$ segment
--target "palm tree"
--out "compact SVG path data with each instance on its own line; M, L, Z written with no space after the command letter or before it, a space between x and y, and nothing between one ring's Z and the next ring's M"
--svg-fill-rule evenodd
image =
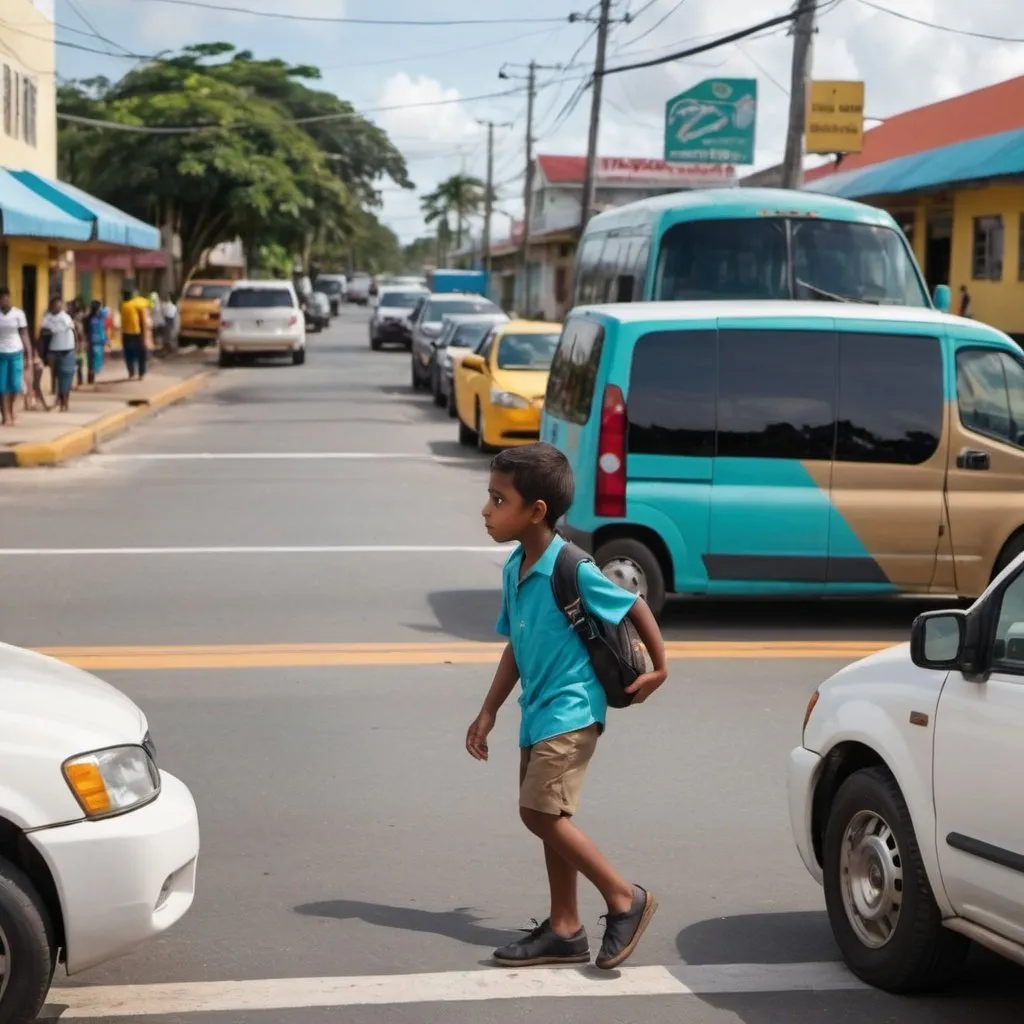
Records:
M485 200L486 188L485 183L475 177L457 174L440 183L433 192L429 193L421 198L421 207L427 224L438 223L438 235L440 244L442 229L447 235L450 230L450 218L454 215L456 223L456 233L455 237L456 249L461 248L465 218L479 211Z

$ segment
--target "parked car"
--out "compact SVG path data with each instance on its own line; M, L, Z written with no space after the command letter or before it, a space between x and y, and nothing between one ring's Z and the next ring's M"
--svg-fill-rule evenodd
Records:
M550 368L559 340L561 324L538 321L515 320L495 326L488 335L480 353L462 356L455 370L454 388L456 410L459 423L459 442L464 445L476 444L481 451L529 443L539 439L541 413Z
M347 302L365 305L369 302L372 280L369 274L360 272L356 272L348 279L345 290L345 297Z
M891 648L847 667L818 687L807 707L801 744L791 753L788 777L790 813L798 850L809 872L822 884L831 927L847 964L864 982L898 993L940 987L950 981L972 941L1024 965L1024 818L1019 812L1020 778L1024 768L1024 556L1007 566L969 610L928 611L913 622L909 644Z
M420 300L410 317L412 340L412 386L414 390L427 386L430 380L429 371L432 355L441 331L443 317L448 314L488 314L501 313L500 307L483 296L459 293L443 294L430 293Z
M218 338L219 364L223 367L230 366L241 356L289 355L294 365L301 365L306 359L306 333L305 320L294 285L283 281L240 281L235 284L225 299Z
M174 925L193 903L200 840L196 806L186 784L158 768L145 714L128 697L94 676L34 652L0 643L0 815L3 827L0 845L0 938L3 944L3 978L0 987L0 1021L22 1024L34 1021L45 1000L59 959L70 976L129 952Z
M411 330L409 319L418 302L428 294L424 290L409 286L387 287L381 288L373 304L373 311L369 324L369 335L371 349L378 350L386 343L401 344L407 348L411 346Z
M330 308L330 300L325 293L318 291L313 291L301 301L307 329L317 333L329 326L331 317Z
M222 299L230 290L234 282L229 279L207 279L193 278L184 285L178 307L179 345L195 344L204 347L217 340Z
M342 274L319 274L316 279L314 286L315 290L323 293L328 297L330 305L330 313L335 316L339 313L341 303L345 297L347 282L346 276Z
M442 329L431 357L430 368L431 391L436 405L449 408L450 415L454 416L453 382L454 368L458 360L476 350L487 333L496 324L506 322L510 319L503 312L473 315L446 315L442 322Z

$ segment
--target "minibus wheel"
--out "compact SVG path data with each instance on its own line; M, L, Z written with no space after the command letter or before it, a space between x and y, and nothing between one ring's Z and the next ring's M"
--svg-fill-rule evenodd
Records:
M610 540L599 547L595 555L595 561L607 577L620 586L643 597L655 616L659 616L664 608L666 596L666 585L664 573L659 560L645 544L632 538L622 537Z

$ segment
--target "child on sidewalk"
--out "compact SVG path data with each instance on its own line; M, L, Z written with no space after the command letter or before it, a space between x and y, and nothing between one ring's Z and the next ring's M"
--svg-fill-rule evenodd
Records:
M604 938L595 963L601 969L615 969L631 955L657 907L652 893L625 880L573 821L583 778L604 726L607 701L585 647L554 598L551 577L557 555L566 542L555 533L555 524L572 503L574 486L571 468L564 455L551 445L540 443L504 451L492 460L488 501L482 512L487 532L497 543L519 542L503 571L503 604L496 630L509 639L482 708L467 732L466 750L480 762L488 759L488 739L498 712L520 679L522 683L520 741L520 816L525 826L543 842L550 893L550 916L524 938L494 952L496 964L516 967L590 961L589 943L577 909L577 879L580 872L602 893L608 908ZM628 615L648 651L654 667L628 687L636 704L644 701L662 685L667 675L664 644L658 627L646 603L608 580L593 563L582 563L577 581L588 614L617 626Z

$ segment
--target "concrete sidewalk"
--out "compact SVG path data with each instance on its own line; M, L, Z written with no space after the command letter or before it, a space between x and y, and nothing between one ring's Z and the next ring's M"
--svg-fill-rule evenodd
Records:
M0 468L57 464L93 451L100 442L122 432L138 421L169 405L183 400L199 389L210 375L211 358L205 352L185 351L167 358L151 357L146 379L129 381L120 354L109 357L96 382L76 387L71 397L69 412L61 413L54 408L55 400L50 393L50 373L44 373L43 388L51 411L25 412L21 398L16 405L17 423L12 427L0 427Z

